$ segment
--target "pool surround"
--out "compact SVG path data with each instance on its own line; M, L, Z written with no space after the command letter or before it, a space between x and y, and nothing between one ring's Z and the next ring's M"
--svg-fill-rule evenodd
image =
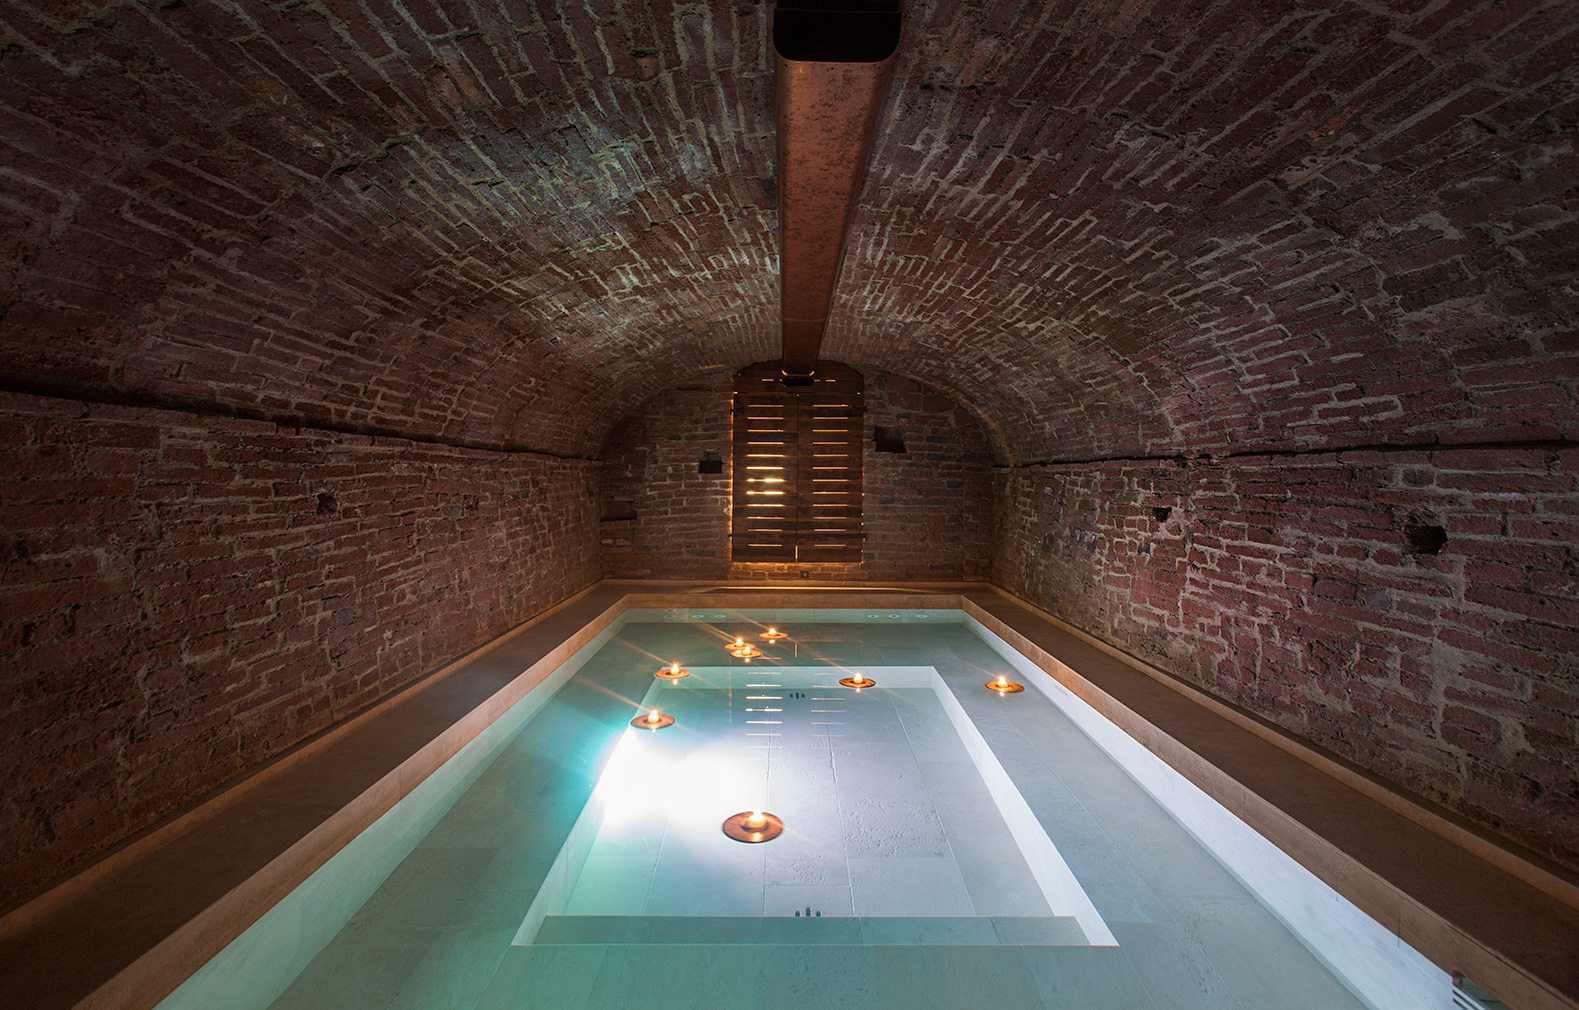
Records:
M1570 954L1579 947L1579 887L1565 872L1244 713L1075 630L987 585L846 590L602 583L307 743L38 897L9 911L0 926L0 987L39 1010L70 1007L150 1008L630 608L692 607L704 591L706 608L960 609L1365 911L1448 970L1464 971L1513 1006L1533 1010L1579 1007L1579 971Z

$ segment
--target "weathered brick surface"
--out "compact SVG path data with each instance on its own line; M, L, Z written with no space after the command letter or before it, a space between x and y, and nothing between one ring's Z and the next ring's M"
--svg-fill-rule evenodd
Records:
M771 355L776 337L774 163L767 4L592 2L406 4L320 0L297 4L12 3L0 28L0 232L6 245L0 366L16 388L98 399L180 405L477 445L591 455L627 405L687 381L703 365L736 366ZM824 355L944 387L992 419L1016 461L1184 451L1575 436L1578 229L1574 59L1579 2L1242 3L1226 0L939 1L907 5L906 28Z
M717 360L765 358L776 338L770 78L756 6L591 5L351 3L285 5L222 3L11 4L0 26L0 227L6 256L0 363L15 388L89 399L174 406L489 447L590 455L626 405L683 380L697 365L696 342ZM657 80L640 81L635 56L653 53L664 70Z
M885 365L896 351L994 418L1019 462L1230 450L1327 448L1361 443L1574 437L1579 428L1575 397L1579 234L1573 60L1579 4L1130 3L1114 6L1064 0L1050 4L929 5L911 19L901 88L889 109L826 355Z
M1239 2L1230 0L907 2L905 32L823 355L945 391L983 419L999 463L1059 465L1015 471L1002 496L1011 521L994 570L1013 586L1393 776L1550 848L1574 826L1559 767L1574 767L1571 592L1575 510L1548 488L1571 473L1579 422L1579 153L1575 150L1579 0ZM647 445L649 474L621 477L667 531L604 523L608 571L722 574L716 481L670 480L662 422L687 426L684 386L772 355L777 341L774 150L766 5L745 0L431 3L390 1L17 3L0 20L0 389L269 421L168 423L264 437L276 422L490 449L585 457ZM1043 515L1038 481L1137 481L1155 465L1078 461L1235 455L1187 469L1229 483L1212 533L1173 567L1186 598L1145 581L1171 549L1110 565L1100 541L1074 555L1063 584L1035 575L1038 544L1090 535L1129 545L1149 513ZM154 499L130 498L118 418L63 459L29 461L64 497L27 529L95 530L142 522ZM1285 513L1339 539L1309 554L1339 571L1392 570L1407 586L1362 583L1378 606L1346 603L1344 579L1294 564L1275 593L1257 568L1296 549L1277 539ZM1447 553L1388 562L1356 530L1398 532L1398 510L1452 507ZM912 544L977 530L874 526L871 571L819 570L822 577L942 574ZM1473 455L1449 463L1348 460L1357 445L1421 450L1518 443L1558 457L1528 472ZM107 549L28 558L66 585L104 585L95 564L145 569ZM65 672L121 647L112 636L75 636L38 668ZM1206 623L1199 652L1148 638L1157 611ZM180 543L197 582L248 569L210 545ZM123 594L106 592L75 604L84 628L122 618ZM242 480L203 452L182 461L195 489ZM1356 644L1400 688L1368 704ZM1323 464L1277 452L1333 452L1352 483L1307 481ZM1235 679L1251 646L1291 683ZM613 425L657 395L652 440ZM1566 714L1562 729L1523 719L1521 704ZM348 562L335 570L383 579L421 576ZM565 504L556 538L583 536L577 507ZM216 519L233 538L280 519ZM1264 614L1291 596L1303 608L1279 626ZM14 425L3 444L29 451L38 433ZM37 589L16 603L50 612L55 590ZM1281 627L1304 644L1279 660ZM213 619L204 602L171 626ZM34 621L33 635L65 634L50 618ZM196 656L229 646L198 635Z
M705 382L692 383L651 398L617 426L604 449L602 567L606 577L798 579L803 571L816 580L955 580L985 577L992 503L988 446L978 422L958 402L911 380L887 374L866 375L863 515L865 538L861 564L731 564L729 548L732 372ZM876 426L902 430L906 453L878 452L872 435ZM698 473L698 463L709 453L717 454L726 472L714 475ZM633 510L635 518L618 518Z
M1531 450L1335 453L1172 463L1112 463L1025 468L1000 475L996 579L1065 619L1480 822L1579 867L1579 580L1579 454ZM1410 554L1406 529L1440 525L1448 539L1438 555Z
M0 903L179 805L575 592L597 578L594 464L296 429L265 423L6 395L0 401L0 654L5 657L0 702Z

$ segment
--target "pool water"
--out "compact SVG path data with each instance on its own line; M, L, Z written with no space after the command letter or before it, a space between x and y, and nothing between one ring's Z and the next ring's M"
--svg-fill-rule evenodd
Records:
M850 672L837 666L704 668L692 663L692 677L655 683L640 706L677 716L677 725L658 732L632 731L619 743L561 857L567 887L542 889L515 943L668 941L679 935L728 942L741 936L740 917L829 919L779 928L797 941L926 944L1025 942L1076 944L1113 942L1094 907L1002 771L980 747L968 748L965 739L979 740L951 691L931 667L864 666L860 672L881 689L852 690L837 683ZM742 807L772 811L788 826L772 844L743 845L720 832L720 820ZM1000 810L993 786L1011 807Z
M1288 1008L1439 1005L1437 991L1358 996L1188 830L1040 689L1002 697L982 686L990 678L1030 679L957 615L798 620L780 612L788 640L761 644L755 635L775 614L633 612L482 769L322 949L295 952L300 974L251 984L279 1010L745 1007ZM728 814L763 807L785 818L785 835L757 846L727 840L718 828ZM658 733L630 728L628 720L656 705L679 721ZM748 666L721 649L738 634L767 652ZM652 671L677 659L694 673L687 681L656 682ZM859 694L835 683L855 670L879 681ZM1397 953L1434 990L1412 950Z

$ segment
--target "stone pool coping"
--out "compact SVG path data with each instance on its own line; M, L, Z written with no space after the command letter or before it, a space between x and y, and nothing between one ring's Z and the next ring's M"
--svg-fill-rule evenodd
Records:
M1518 1010L1579 1007L1579 884L1561 869L1485 834L1456 816L1398 792L1369 774L1130 657L985 583L818 587L605 581L301 745L123 846L0 919L0 987L16 1005L43 1010L110 1007L145 1010L159 1001L626 610L681 608L696 604L700 592L714 608L959 609L997 635L1350 900L1447 971L1463 971Z

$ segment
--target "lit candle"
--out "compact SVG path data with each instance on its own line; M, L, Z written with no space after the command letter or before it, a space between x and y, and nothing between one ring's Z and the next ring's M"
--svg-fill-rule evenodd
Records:
M1000 688L1004 688L1008 686L1006 676L1000 675L997 680L997 684Z
M775 628L770 626L768 630L768 634L772 635L777 633Z
M766 825L766 818L763 812L759 811L753 811L746 819L745 824L753 830L760 829Z
M679 665L677 661L671 664L670 673L679 673Z
M647 718L648 723L656 723L661 720L661 716L658 710L654 709L649 711Z
M739 648L744 646L743 637L737 637L735 645L738 649Z

